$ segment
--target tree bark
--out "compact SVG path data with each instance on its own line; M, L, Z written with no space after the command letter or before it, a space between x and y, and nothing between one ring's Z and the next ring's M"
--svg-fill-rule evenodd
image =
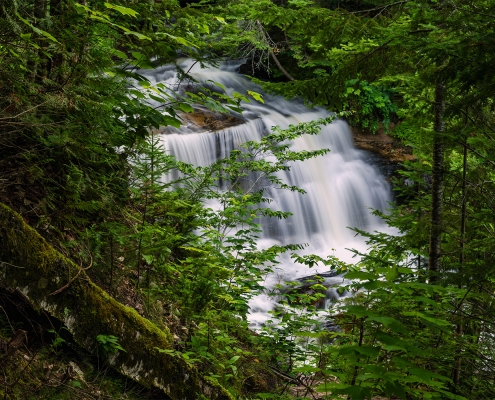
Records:
M37 56L32 59L28 59L27 68L31 71L30 82L41 82L41 76L43 72L39 70L43 70L43 59L46 58L41 51L36 51ZM35 0L33 9L34 13L35 21L33 21L33 25L38 25L38 21L46 17L47 5L47 0ZM41 46L41 42L38 40L33 41L36 42Z
M461 216L460 243L459 272L463 273L462 272L464 262L465 248L466 224L466 218L467 196L466 190L467 188L467 182L466 178L467 172L467 142L465 139L463 146L463 166L461 196L462 196L461 203Z
M36 0L34 6L34 15L36 19L41 19L45 17L47 9L47 0Z
M444 114L445 110L446 86L444 82L437 82L435 89L434 122L434 131L432 164L432 201L429 256L429 283L435 284L439 278L441 259L441 238L443 227L443 197L445 180L444 177L444 162L445 140L444 136L445 128Z
M463 167L462 176L461 199L461 217L460 240L460 250L458 274L461 274L460 277L458 287L462 289L462 282L463 280L462 275L464 261L465 251L466 222L467 194L467 153L467 141L465 138L463 145ZM459 394L458 390L461 380L462 352L462 346L458 345L454 364L453 383L455 392ZM456 322L456 334L460 340L463 333L463 324L462 317L459 317L459 321ZM466 124L467 122L467 113L466 115Z

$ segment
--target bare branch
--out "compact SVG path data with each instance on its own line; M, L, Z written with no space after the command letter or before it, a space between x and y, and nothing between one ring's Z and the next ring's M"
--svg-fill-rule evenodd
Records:
M273 50L273 48L270 52L270 54L274 61L277 66L282 73L291 81L295 81L295 80L285 69L280 63Z

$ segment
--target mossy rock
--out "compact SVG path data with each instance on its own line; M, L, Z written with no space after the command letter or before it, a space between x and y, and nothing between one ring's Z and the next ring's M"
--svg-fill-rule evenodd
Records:
M132 309L121 304L92 282L84 272L80 272L80 268L53 248L33 229L27 225L19 215L6 206L0 203L0 284L4 289L17 290L27 298L34 308L47 312L64 323L78 344L94 354L97 348L96 338L99 334L116 336L120 344L126 351L120 351L108 357L107 362L119 372L146 387L155 387L160 389L171 399L194 399L204 396L210 399L232 399L231 394L218 384L202 377L197 370L178 357L157 351L157 349L171 349L173 342L170 332L159 328ZM77 278L64 290L57 294L53 294L78 274Z

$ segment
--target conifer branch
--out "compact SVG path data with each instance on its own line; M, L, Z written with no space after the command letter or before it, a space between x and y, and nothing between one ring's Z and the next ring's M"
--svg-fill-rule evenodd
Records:
M392 7L398 5L407 3L411 0L401 0L403 1L398 1L384 6L378 7L371 9L357 11L346 13L344 14L355 14L371 12L376 11L382 11L388 8L388 7Z
M39 104L24 111L14 116L8 117L0 118L0 120L14 119L37 108L46 103L47 101L44 102Z

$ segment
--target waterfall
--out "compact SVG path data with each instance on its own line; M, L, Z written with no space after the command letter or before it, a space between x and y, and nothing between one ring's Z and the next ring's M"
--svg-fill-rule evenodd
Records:
M346 249L365 250L365 243L348 227L355 227L369 231L386 229L382 221L370 213L371 209L385 210L391 198L390 187L382 175L369 161L369 154L354 147L350 130L345 121L337 120L322 128L319 136L306 135L297 139L293 145L293 150L313 150L327 148L331 150L328 154L300 163L292 163L290 171L278 173L285 182L305 190L306 194L281 190L267 189L266 196L272 199L271 208L294 213L286 220L272 220L263 223L263 232L258 245L265 247L275 244L306 243L310 245L303 251L325 257L330 254L337 256L345 261L351 261L352 253ZM288 101L280 97L264 94L265 104L254 101L242 104L244 124L214 132L202 132L187 126L162 136L165 149L182 161L199 166L209 165L220 157L226 157L232 149L249 140L258 140L271 131L272 126L287 127L291 124L310 121L329 116L329 112L319 108L308 109L301 101ZM217 69L203 69L186 59L181 66L200 82L210 80L224 84L228 95L235 91L244 94L249 90L260 93L261 89L243 76L235 72L240 63L224 63ZM279 282L297 279L310 275L327 272L323 267L308 268L294 263L287 257L282 257L280 269L269 276L265 284L269 287ZM273 301L269 298L261 295L251 300L250 321L256 325L266 320ZM178 80L172 67L164 67L144 73L152 83L164 82L171 86ZM342 277L333 277L328 279L342 282Z

